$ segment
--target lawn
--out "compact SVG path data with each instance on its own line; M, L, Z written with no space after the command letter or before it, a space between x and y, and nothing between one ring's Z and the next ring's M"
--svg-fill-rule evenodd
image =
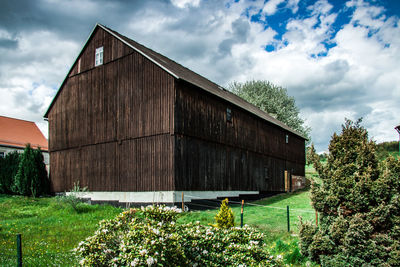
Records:
M116 215L121 212L121 209L105 205L82 206L82 210L79 214L67 205L56 200L56 198L33 198L14 196L6 196L2 195L0 199L0 266L16 266L16 234L20 233L22 236L23 266L75 266L77 261L71 251L80 241L93 234L100 220L112 218Z

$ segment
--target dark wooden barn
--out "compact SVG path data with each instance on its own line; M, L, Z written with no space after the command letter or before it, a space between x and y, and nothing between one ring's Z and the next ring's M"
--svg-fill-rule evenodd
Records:
M45 115L49 123L50 173L53 192L62 192L70 190L76 181L90 190L90 197L94 200L129 202L180 202L181 192L185 192L185 199L189 201L193 198L211 198L244 194L255 194L288 190L290 186L290 175L305 176L305 138L284 124L252 105L214 83L160 54L102 25L97 24L61 86Z

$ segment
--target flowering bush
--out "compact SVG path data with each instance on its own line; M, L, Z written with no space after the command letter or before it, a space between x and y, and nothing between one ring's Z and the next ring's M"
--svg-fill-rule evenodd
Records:
M199 222L180 225L175 223L177 216L182 210L165 206L149 206L141 209L131 209L120 214L114 219L100 222L99 228L94 235L81 242L75 250L82 259L79 263L83 266L182 266L219 266L223 265L248 266L278 266L282 265L281 259L270 256L266 253L265 245L263 239L263 234L250 227L239 228L221 229L210 226L202 226Z

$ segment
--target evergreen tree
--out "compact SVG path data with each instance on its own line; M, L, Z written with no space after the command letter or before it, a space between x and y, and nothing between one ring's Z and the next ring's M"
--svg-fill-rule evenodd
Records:
M311 197L313 206L320 215L320 223L318 227L301 222L300 233L300 246L302 253L325 266L362 266L366 265L381 266L396 266L400 261L400 162L392 157L387 158L384 162L379 163L375 154L376 145L373 141L369 141L367 130L360 126L361 120L354 123L347 119L340 135L334 134L329 146L329 154L325 165L321 164L319 156L315 153L315 149L311 147L311 158L322 182L312 184Z
M3 158L0 158L0 193L9 194L13 194L12 187L14 181L14 177L16 174L18 169L20 157L19 153L17 151L13 151L15 152L9 153Z
M36 184L37 188L37 196L47 194L50 192L50 182L48 178L48 174L46 168L46 166L44 162L44 158L41 150L40 147L38 149L34 150L35 162L38 173L39 180L38 180Z
M15 176L13 188L14 192L21 195L30 196L36 197L48 192L48 183L47 172L44 165L42 156L40 150L35 150L28 144L25 149L23 155L22 153L17 173Z
M215 218L217 225L218 228L222 228L225 229L230 228L234 226L234 217L232 209L231 209L228 204L228 200L227 198L223 200L221 204L220 209Z

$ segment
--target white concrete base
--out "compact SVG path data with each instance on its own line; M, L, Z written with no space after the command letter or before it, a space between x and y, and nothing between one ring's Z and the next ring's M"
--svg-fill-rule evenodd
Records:
M83 198L89 198L94 201L118 201L124 203L173 203L182 201L182 191L159 191L155 192L88 192L78 193L78 197ZM259 194L259 191L183 191L184 197L184 202L190 202L196 199L215 199L219 197L236 197L240 195L249 194ZM70 192L66 192L67 195L74 194Z

